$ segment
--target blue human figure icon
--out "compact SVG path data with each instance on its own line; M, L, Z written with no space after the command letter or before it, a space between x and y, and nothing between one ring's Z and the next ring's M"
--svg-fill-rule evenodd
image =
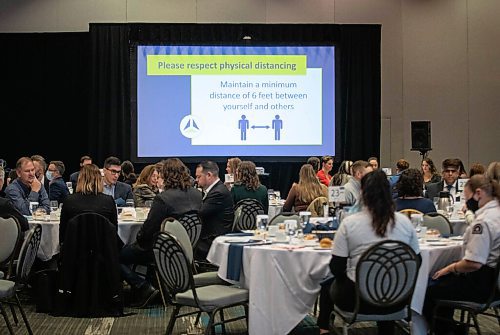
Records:
M280 139L280 132L282 128L283 130L283 121L281 120L279 115L275 115L275 119L273 120L272 121L272 129L274 129L275 138L273 138L277 141L281 140Z
M246 132L248 128L249 130L249 121L247 120L245 115L242 115L240 121L239 119L238 128L240 131L241 135L240 138L242 141L246 141Z

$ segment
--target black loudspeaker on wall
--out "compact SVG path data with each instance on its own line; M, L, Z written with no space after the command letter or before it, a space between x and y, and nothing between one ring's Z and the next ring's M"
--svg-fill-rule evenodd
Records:
M431 121L411 121L411 136L412 150L422 151L426 151L431 150Z

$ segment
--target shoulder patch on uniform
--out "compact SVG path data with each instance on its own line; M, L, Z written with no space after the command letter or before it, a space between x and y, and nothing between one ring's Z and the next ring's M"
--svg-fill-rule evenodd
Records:
M482 234L483 232L483 228L481 224L477 224L472 227L472 234Z

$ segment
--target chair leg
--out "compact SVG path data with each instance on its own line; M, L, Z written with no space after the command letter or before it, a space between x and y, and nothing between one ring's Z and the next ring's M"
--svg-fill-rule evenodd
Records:
M177 316L181 307L179 306L175 306L169 321L165 334L168 335L172 334L173 329L174 327Z
M17 327L18 324L18 320L17 315L15 311L14 307L11 302L10 304L9 302L9 308L10 306L11 313L13 317L14 322Z
M5 321L10 334L13 335L14 335L14 333L10 322L7 314L2 304L0 302L0 309Z
M478 335L481 335L481 331L478 323L477 317L475 313L470 313L469 311L469 315L471 315L474 322L474 326Z
M209 314L209 319L205 332L206 335L210 335L213 331L213 334L215 334L215 329L213 325L214 323L214 319L217 312L217 310L215 310L210 313Z
M33 335L33 333L30 326L29 322L23 308L17 295L16 293L15 295L15 299L17 303L17 305L20 311L25 324L29 334L32 335Z
M155 267L154 273L155 271L155 275L157 282L157 284L159 289L163 304L166 310L168 306L166 302L163 290L163 286L160 280L158 272Z
M343 326L343 335L348 335L348 327L345 323Z
M223 334L225 335L226 333L224 321L224 314L223 309L220 309L219 313L220 317L222 333Z

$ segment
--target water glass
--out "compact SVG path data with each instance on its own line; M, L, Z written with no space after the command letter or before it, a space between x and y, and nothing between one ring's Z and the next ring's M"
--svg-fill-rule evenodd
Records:
M284 222L285 226L285 230L289 236L290 238L290 239L295 236L296 227L297 225L297 221L295 220L285 220Z
M454 205L448 205L446 208L448 217L450 220L452 216L454 211Z
M30 212L32 216L33 216L36 211L38 208L39 203L37 202L30 202L29 205Z
M51 200L50 203L50 208L51 212L54 212L58 210L59 206L58 201L56 200Z

